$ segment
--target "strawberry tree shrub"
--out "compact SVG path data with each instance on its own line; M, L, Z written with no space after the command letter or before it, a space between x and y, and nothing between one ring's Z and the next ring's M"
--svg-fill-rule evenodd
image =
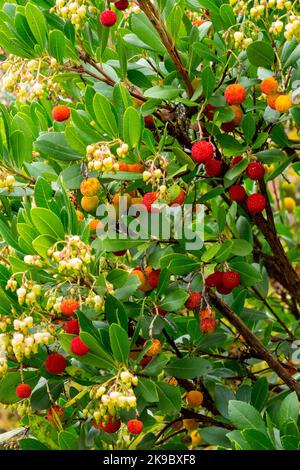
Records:
M0 138L1 255L0 260L0 403L20 419L16 432L0 439L5 448L38 449L299 449L298 413L300 392L298 355L300 287L299 217L300 35L299 2L272 0L261 1L159 0L152 1L22 0L1 5L0 20L1 71ZM166 223L187 208L189 216L172 225L167 237L163 232ZM188 223L188 230L178 236L178 228Z

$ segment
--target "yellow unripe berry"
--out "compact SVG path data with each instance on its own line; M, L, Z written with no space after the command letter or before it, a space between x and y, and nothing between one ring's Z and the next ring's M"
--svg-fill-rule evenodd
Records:
M290 213L294 212L296 208L296 204L295 200L291 197L285 197L284 200L284 205L287 211Z
M287 95L281 95L276 99L275 104L275 109L281 113L286 112L293 106L293 103L291 97Z

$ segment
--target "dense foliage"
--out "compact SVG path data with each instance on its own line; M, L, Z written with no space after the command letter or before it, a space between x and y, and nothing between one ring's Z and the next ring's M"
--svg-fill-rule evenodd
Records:
M23 449L299 449L299 355L300 257L299 238L300 134L300 14L298 1L270 0L157 0L153 1L21 0L0 4L1 92L0 117L0 403L21 420L16 430L0 436L0 444L7 447L19 446ZM170 237L163 237L165 225L182 206L189 207L189 230L179 237L173 225ZM127 225L135 222L138 214L124 212L123 204L138 209L143 220L125 235ZM189 235L194 230L196 245L191 247ZM153 235L154 216L158 221L158 231ZM97 212L98 205L106 208L107 214ZM110 231L115 220L117 233Z

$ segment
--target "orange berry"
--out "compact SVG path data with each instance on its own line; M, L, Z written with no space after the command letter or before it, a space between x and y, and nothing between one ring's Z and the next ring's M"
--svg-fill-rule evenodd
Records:
M199 320L203 320L207 318L215 318L215 311L212 307L206 306L206 307L200 310L199 315Z
M270 95L276 93L278 89L278 84L277 80L273 77L268 77L263 80L260 85L261 92L267 95Z
M128 164L124 162L118 162L119 167L119 171L124 172L129 171L128 168Z
M161 351L161 344L159 340L157 339L153 339L149 341L147 341L144 343L144 347L148 345L150 343L152 343L151 347L150 347L146 353L147 357L151 357L160 353Z
M246 97L246 90L242 85L238 84L230 84L225 90L224 95L227 103L231 105L240 105L245 101Z
M130 172L139 173L143 173L145 169L145 167L141 164L135 163L137 164L128 164L127 166L128 170L126 171Z
M243 113L240 107L236 106L237 105L232 105L231 108L234 113L234 117L232 121L232 122L235 126L239 126L243 118Z
M276 109L275 104L278 97L282 95L279 93L273 93L275 94L271 94L267 96L267 103L270 108L275 110Z
M151 290L152 290L152 288L148 282L147 276L140 270L136 269L135 269L129 274L134 275L136 275L138 278L140 282L139 290L140 290L143 292L147 292Z
M75 315L75 311L79 309L79 305L77 301L74 299L63 299L60 305L60 310L63 315L68 316L73 316Z
M291 97L287 95L282 95L278 97L275 102L275 109L281 113L287 112L293 105L293 103Z
M87 212L95 212L98 206L99 202L99 198L97 196L87 197L89 196L84 196L81 200L81 205L83 210Z
M188 404L193 407L195 407L200 406L203 402L203 395L200 391L194 390L192 390L188 392L186 397L187 399Z
M64 414L64 410L61 406L57 405L52 405L48 410L45 418L46 418L47 421L56 425L57 421L60 421L62 418Z
M69 119L71 113L69 107L65 105L56 105L52 110L52 116L55 121L60 122L67 121L65 120Z
M100 183L98 179L96 178L87 178L82 181L80 188L81 194L84 196L92 197L97 195L100 189Z

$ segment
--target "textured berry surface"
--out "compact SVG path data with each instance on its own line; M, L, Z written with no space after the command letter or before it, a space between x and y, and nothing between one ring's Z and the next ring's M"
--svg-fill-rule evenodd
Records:
M52 116L54 120L58 122L62 122L68 120L70 116L71 112L69 107L65 105L56 105L52 110Z
M70 334L79 335L80 328L79 327L79 323L77 319L75 319L68 321L65 325L65 329L66 333Z
M115 433L119 430L121 426L121 422L120 420L113 417L114 416L109 416L108 420L105 420L99 423L98 426L94 421L93 425L99 429L101 429L105 432L111 434Z
M149 341L148 342L147 340L143 347L147 346L152 343L152 344L145 354L150 357L151 357L160 353L161 349L161 344L159 340L157 339L153 339Z
M169 206L172 206L178 204L178 205L182 205L184 203L186 194L184 190L181 187L178 195L174 200L169 203Z
M206 318L200 321L200 328L203 333L207 334L211 334L215 331L216 327L216 321L212 318Z
M200 406L203 402L203 395L200 391L194 390L192 390L188 392L186 397L187 399L188 404L193 407L195 407Z
M192 146L191 155L193 160L197 163L206 163L210 160L213 159L215 151L215 147L210 142L204 141L199 141Z
M27 384L19 384L16 388L16 395L20 398L22 399L29 398L32 392L32 391L31 387Z
M223 272L222 279L222 283L225 288L232 289L240 285L240 277L238 272L231 270L233 271L229 271Z
M61 301L60 309L61 313L66 316L73 316L75 315L75 311L79 309L79 305L78 302L74 299L65 299Z
M275 108L278 112L283 113L289 111L293 104L291 97L287 95L282 95L278 97L275 102Z
M146 208L148 212L151 212L153 210L152 205L157 201L158 193L156 192L151 192L147 193L143 196L142 203Z
M96 178L87 178L82 181L80 188L81 193L83 196L87 196L89 197L97 195L100 189L100 183L98 179Z
M59 375L65 371L67 364L65 357L58 353L53 353L46 358L45 365L47 371L54 375Z
M185 305L188 309L193 310L191 309L199 308L201 304L201 299L202 297L200 292L198 292L194 291L196 292L191 292L189 295L189 297L185 303Z
M265 197L261 194L260 193L256 193L251 195L250 195L247 200L247 207L250 213L259 213L263 211L265 209L266 205L266 201Z
M230 187L228 192L229 192L230 199L233 201L240 202L241 202L245 199L246 195L246 192L243 186L237 184Z
M268 77L261 82L260 87L261 90L263 94L269 95L277 92L278 88L278 84L277 80L273 77Z
M79 356L83 356L87 354L89 350L89 347L78 337L74 338L73 338L70 344L70 349L72 353Z
M115 12L110 10L104 10L100 15L99 19L101 24L105 27L110 27L114 26L117 20L117 16Z
M205 285L209 287L216 287L221 284L222 284L222 272L221 272L217 270L216 271L208 276L205 280Z
M127 0L119 0L115 2L114 5L118 10L122 11L127 9L129 5L129 1Z
M131 434L136 435L140 434L143 430L144 427L143 422L137 419L133 419L128 421L127 426L128 432Z
M227 103L231 105L240 105L245 101L246 97L246 90L242 85L238 84L232 84L227 87L224 93L225 98Z
M207 175L211 177L217 176L221 174L222 170L222 163L220 160L212 159L205 164L205 170Z
M259 162L250 162L246 170L246 173L249 178L253 180L259 180L263 179L265 172L265 170L263 164Z
M159 282L160 270L156 270L152 269L147 276L148 282L151 287L153 289L157 287Z

